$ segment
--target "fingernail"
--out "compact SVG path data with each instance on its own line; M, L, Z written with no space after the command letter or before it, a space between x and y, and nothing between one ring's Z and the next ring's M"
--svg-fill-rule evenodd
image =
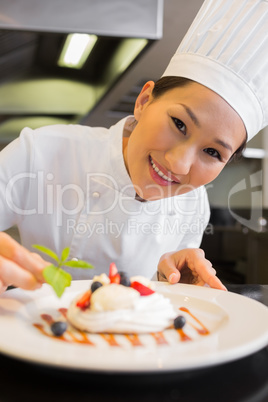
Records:
M172 283L177 282L177 275L174 273L173 273L169 276L168 280L170 280L168 281Z

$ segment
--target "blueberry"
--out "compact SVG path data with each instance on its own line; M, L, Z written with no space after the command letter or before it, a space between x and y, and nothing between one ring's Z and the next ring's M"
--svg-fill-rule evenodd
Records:
M94 281L91 286L91 289L92 293L96 290L102 286L104 285L102 283L98 281Z
M52 333L56 336L60 336L66 331L67 327L67 323L62 321L57 321L59 322L54 322L51 326Z
M178 316L174 319L174 325L175 329L179 329L183 328L186 323L186 320L184 316L180 315Z
M132 284L131 283L127 273L123 271L119 271L121 272L118 272L120 276L120 284L128 287Z

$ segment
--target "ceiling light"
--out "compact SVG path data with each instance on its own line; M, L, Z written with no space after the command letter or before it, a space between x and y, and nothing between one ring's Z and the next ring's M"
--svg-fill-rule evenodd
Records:
M67 37L60 56L58 61L58 65L62 67L73 68L79 69L83 66L94 46L97 40L97 35L81 34L76 33L74 34L69 34Z
M119 53L119 57L121 58L121 62L118 67L118 71L121 73L125 71L134 60L141 52L145 47L148 43L148 39L128 38L130 39L125 39L122 44Z

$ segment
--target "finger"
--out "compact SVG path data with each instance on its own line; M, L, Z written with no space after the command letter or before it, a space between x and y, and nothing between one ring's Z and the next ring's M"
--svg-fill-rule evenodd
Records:
M7 286L3 283L1 279L0 280L0 294L4 292L7 288Z
M12 261L18 265L31 273L41 282L43 282L43 278L42 271L48 263L44 261L41 257L39 259L26 249L5 233L1 232L0 235L0 255L7 259Z
M0 255L0 274L2 286L8 286L12 285L16 287L20 287L24 289L31 290L39 288L41 284L35 277L32 273L22 268L12 261L4 258Z
M174 263L172 256L166 255L165 257L163 256L160 261L158 265L158 269L160 280L164 280L169 282L173 284L179 282L181 275Z
M179 270L183 264L188 266L194 275L198 277L197 285L202 286L206 284L214 288L223 290L227 290L220 280L220 279L216 277L216 270L212 266L211 262L205 258L205 252L201 249L192 249L190 254L190 250L183 250L183 253L185 253L185 257L184 259L180 257L180 261L176 262Z
M163 274L162 273L162 272L157 271L157 277L158 281L168 282L167 281L167 279L165 275Z
M42 268L44 264L44 268L45 267L52 264L50 263L52 262L45 261L39 254L35 253L31 253L31 254L33 258L34 259L35 259L37 263L41 263ZM42 273L41 279L38 277L39 282L44 283L46 282L43 276L43 275ZM43 269L43 268L41 270L42 270L43 273Z
M189 267L191 270L196 271L196 272L200 279L199 284L198 282L199 285L208 284L210 287L223 290L227 290L220 280L216 275L216 271L212 266L212 265L209 260L205 259L205 258L201 260L198 258L193 260L193 261L189 263Z
M209 278L207 283L210 287L222 290L227 291L227 289L216 275L214 276L212 276Z

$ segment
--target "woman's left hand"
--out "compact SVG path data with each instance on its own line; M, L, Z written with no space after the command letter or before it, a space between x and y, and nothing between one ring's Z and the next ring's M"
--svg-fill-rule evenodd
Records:
M220 280L216 275L216 271L212 266L211 262L205 258L205 252L201 249L184 249L179 251L164 254L160 259L158 266L158 279L161 281L167 281L172 284L179 282L182 283L194 284L199 286L203 286L206 284L213 288L224 290L227 290Z

